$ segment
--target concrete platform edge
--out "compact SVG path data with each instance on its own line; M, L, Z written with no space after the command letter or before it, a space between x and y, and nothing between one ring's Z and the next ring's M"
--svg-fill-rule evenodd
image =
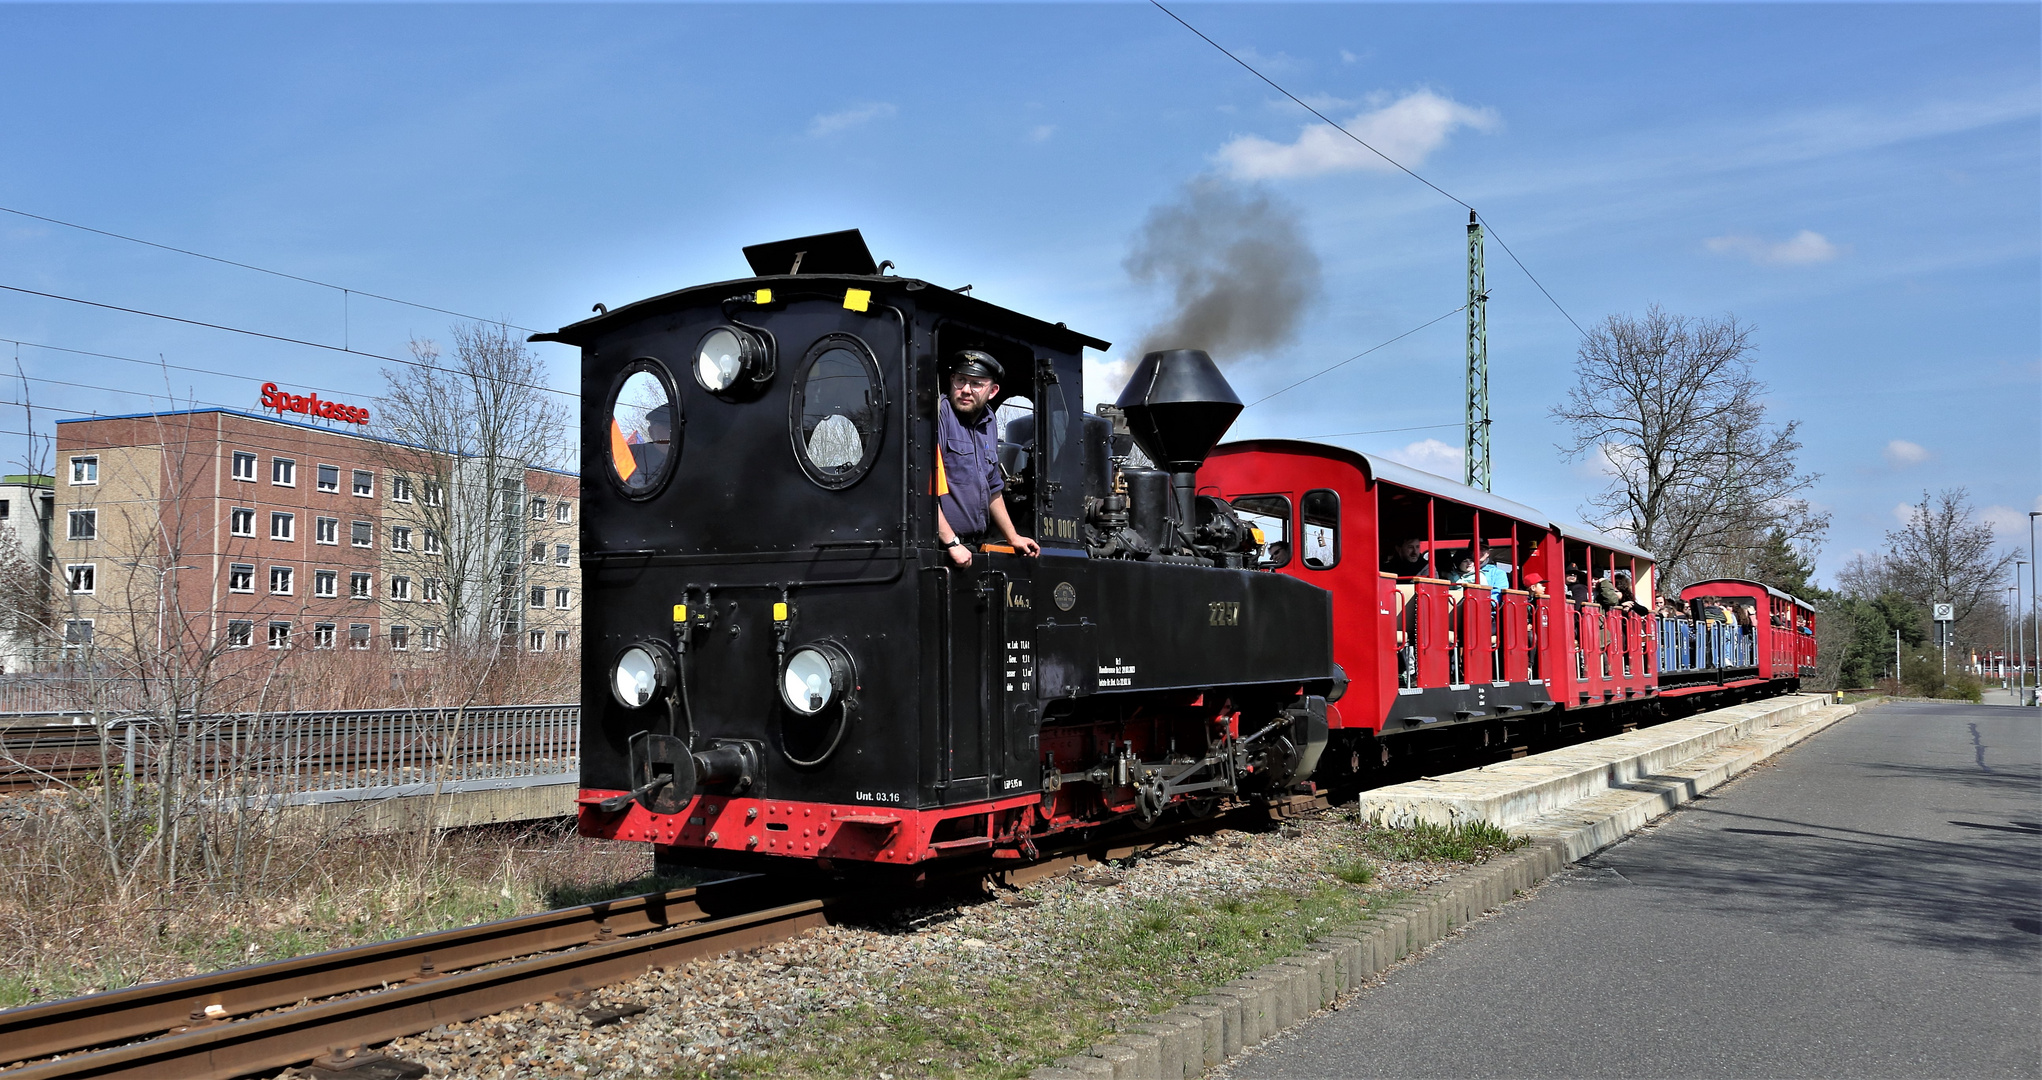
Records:
M1615 785L1577 805L1542 815L1520 831L1532 842L1417 892L1407 900L1314 941L1295 954L1272 961L1198 1000L1225 1006L1189 1015L1183 1008L1154 1017L1090 1050L1033 1071L1030 1080L1072 1080L1111 1077L1115 1080L1196 1080L1214 1063L1222 1063L1323 1010L1336 1008L1396 963L1449 936L1455 929L1501 906L1567 866L1858 711L1855 705L1817 705L1802 707L1734 742L1715 744L1686 761ZM1167 1052L1156 1032L1167 1031L1175 1053Z

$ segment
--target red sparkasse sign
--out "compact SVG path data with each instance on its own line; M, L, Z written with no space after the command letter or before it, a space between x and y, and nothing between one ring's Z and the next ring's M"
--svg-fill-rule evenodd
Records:
M294 395L280 391L275 383L265 383L262 387L262 408L278 411L280 415L289 412L301 413L320 418L338 420L365 425L369 422L370 413L368 409L331 401L321 400L316 393L304 396Z

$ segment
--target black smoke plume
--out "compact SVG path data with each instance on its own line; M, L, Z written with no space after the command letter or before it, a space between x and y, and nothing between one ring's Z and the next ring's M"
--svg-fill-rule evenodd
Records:
M1173 311L1144 335L1135 357L1160 349L1204 348L1221 364L1277 349L1295 339L1303 312L1320 292L1320 261L1305 238L1298 208L1264 190L1244 188L1210 176L1188 182L1177 201L1152 208L1122 265L1133 280L1144 285L1163 284L1173 293Z

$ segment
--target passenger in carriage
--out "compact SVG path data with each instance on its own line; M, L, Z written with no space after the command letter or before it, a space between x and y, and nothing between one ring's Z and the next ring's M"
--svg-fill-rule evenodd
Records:
M1619 608L1623 601L1623 596L1617 585L1611 576L1606 576L1595 583L1595 598L1602 607L1613 610Z
M1380 563L1382 572L1393 574L1399 578L1421 577L1430 576L1431 567L1424 551L1424 540L1418 537L1409 537L1400 541L1384 554Z
M1502 591L1510 587L1510 568L1504 560L1510 550L1505 546L1491 546L1485 551L1480 573L1480 580L1490 588L1492 604L1500 601Z
M1616 571L1613 578L1616 590L1619 595L1618 609L1641 615L1651 612L1637 600L1630 575L1627 571Z
M1452 568L1446 578L1450 585L1461 586L1475 583L1477 579L1476 568L1472 557L1462 554L1455 554L1451 559Z
M1523 575L1523 582L1525 590L1537 598L1544 598L1547 594L1545 579L1542 573L1535 569L1527 569Z
M1576 603L1590 603L1589 585L1586 573L1576 564L1569 564L1566 569L1566 591L1569 600Z

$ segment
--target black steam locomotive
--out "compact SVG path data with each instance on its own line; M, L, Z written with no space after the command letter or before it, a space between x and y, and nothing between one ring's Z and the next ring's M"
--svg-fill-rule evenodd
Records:
M1253 570L1265 539L1223 500L1195 494L1193 475L1242 407L1206 354L1188 350L1149 354L1116 404L1084 412L1080 352L1106 343L924 281L885 274L853 230L745 248L755 277L676 290L534 338L582 348L584 659L580 828L585 835L652 842L668 862L731 866L794 860L912 866L947 857L1030 859L1050 837L1104 825L1207 813L1225 796L1279 796L1306 781L1327 741L1327 706L1345 687L1333 658L1330 596L1300 579ZM1005 370L999 397L1008 505L1019 530L1042 544L1039 558L989 544L955 567L936 536L937 422L944 359L968 348L991 353Z

